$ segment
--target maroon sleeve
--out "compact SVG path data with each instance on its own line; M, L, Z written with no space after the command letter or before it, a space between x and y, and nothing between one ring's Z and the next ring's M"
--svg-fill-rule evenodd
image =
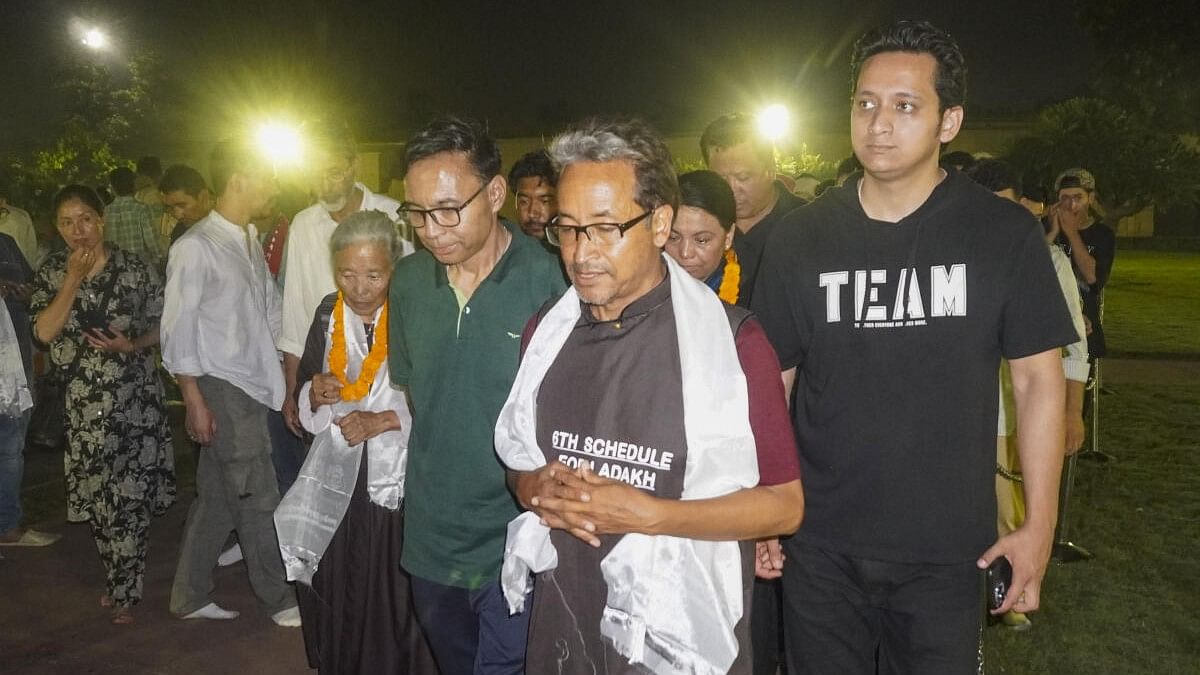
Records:
M538 312L533 315L527 322L522 331L520 342L520 355L522 359L536 329L540 323L542 313Z
M761 486L778 485L800 479L800 471L798 453L781 377L779 361L760 323L751 316L741 324L736 336L736 346L740 362L747 382L750 424L755 438Z

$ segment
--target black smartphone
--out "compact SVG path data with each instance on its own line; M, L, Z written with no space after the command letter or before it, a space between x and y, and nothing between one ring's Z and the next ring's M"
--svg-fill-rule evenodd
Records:
M1005 556L1000 556L993 561L986 571L986 585L988 605L990 610L997 610L1002 605L1011 586L1013 573L1011 564Z

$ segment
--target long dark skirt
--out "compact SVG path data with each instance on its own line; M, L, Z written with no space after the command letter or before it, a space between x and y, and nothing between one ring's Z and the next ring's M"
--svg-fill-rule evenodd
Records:
M438 671L413 609L410 594L410 579L400 566L401 548L403 537L403 509L390 511L369 501L366 486L367 453L364 449L356 486L346 514L319 565L311 587L297 584L307 656L310 665L324 675L363 674L396 674L437 675Z

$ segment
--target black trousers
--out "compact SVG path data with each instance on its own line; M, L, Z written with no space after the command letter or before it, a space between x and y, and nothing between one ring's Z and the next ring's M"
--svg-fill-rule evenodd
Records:
M977 672L979 639L982 626L982 574L973 561L944 565L883 562L843 555L795 539L789 540L783 577L784 617L789 675L837 673L871 675L915 674L926 675L960 675Z

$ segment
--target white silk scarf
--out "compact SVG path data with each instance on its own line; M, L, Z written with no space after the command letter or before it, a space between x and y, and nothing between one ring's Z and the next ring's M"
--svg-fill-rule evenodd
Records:
M25 374L24 365L15 329L5 302L0 299L0 416L19 417L33 405L32 397Z
M316 437L296 480L273 514L288 580L309 584L333 536L345 515L356 485L364 444L349 445L335 421L355 410L376 412L393 411L400 417L401 429L382 433L368 441L367 491L370 501L390 510L398 509L404 493L408 438L411 426L411 415L405 393L391 386L387 361L377 371L368 395L358 401L343 401L333 405L323 405L314 412L309 404L310 383L305 383L299 394L301 423ZM347 349L347 379L353 381L357 378L368 352L365 328L362 320L349 307L343 306L344 327ZM330 317L323 363L327 373L334 320Z

